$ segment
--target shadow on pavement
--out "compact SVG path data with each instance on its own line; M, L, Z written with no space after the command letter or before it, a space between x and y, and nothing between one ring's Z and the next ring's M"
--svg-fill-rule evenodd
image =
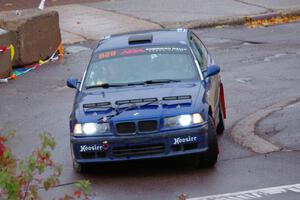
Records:
M201 171L207 174L213 173L215 168L196 167L195 160L192 156L187 156L183 157L163 159L156 159L137 161L116 162L114 163L105 164L89 165L85 173L84 174L85 178L96 178L103 177L101 178L108 177L112 178L114 177L118 178L123 177L135 177L158 176L168 176L178 174L192 174Z

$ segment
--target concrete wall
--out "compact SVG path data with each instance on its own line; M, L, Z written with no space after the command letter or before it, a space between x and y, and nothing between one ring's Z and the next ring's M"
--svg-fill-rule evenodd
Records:
M56 49L61 42L61 38L59 24L59 17L57 11L43 11L36 9L30 9L26 10L22 10L21 13L17 13L14 11L0 12L0 27L7 30L11 32L12 36L11 41L15 47L15 58L13 62L13 66L22 66L34 63L41 59L43 60L49 58Z
M12 65L10 57L10 51L9 49L6 53L0 52L0 79L2 78L6 78L10 76L11 74L12 69ZM10 32L6 31L7 30L0 29L0 47L6 47L10 45L12 40L13 36Z

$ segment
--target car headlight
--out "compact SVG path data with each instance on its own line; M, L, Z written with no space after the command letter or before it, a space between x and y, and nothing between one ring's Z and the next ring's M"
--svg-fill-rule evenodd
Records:
M203 122L204 121L200 113L195 113L191 115L190 114L182 115L177 116L173 117L164 118L164 126L165 128L180 127L184 127L189 126L195 124L199 124Z
M82 124L75 124L74 129L73 131L74 135L90 135L101 134L105 133L109 131L109 124L107 123L99 123L101 124L93 123L86 123Z

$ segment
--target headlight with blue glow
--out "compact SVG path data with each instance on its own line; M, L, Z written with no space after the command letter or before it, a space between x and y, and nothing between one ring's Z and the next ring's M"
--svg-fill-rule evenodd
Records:
M109 124L107 123L99 123L101 124L93 123L85 123L83 124L75 124L73 133L75 134L73 135L94 135L103 134L109 132Z
M203 119L201 115L202 114L196 113L193 114L189 114L181 115L173 117L164 118L164 127L167 128L184 127L191 126L189 125L199 124L205 121Z

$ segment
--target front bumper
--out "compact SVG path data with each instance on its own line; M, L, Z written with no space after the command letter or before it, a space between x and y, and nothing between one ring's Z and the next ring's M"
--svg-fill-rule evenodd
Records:
M132 160L146 159L170 157L204 152L208 149L207 140L208 129L207 124L197 127L193 127L182 129L149 134L128 136L109 136L79 137L71 136L71 148L73 159L78 163L97 163Z

